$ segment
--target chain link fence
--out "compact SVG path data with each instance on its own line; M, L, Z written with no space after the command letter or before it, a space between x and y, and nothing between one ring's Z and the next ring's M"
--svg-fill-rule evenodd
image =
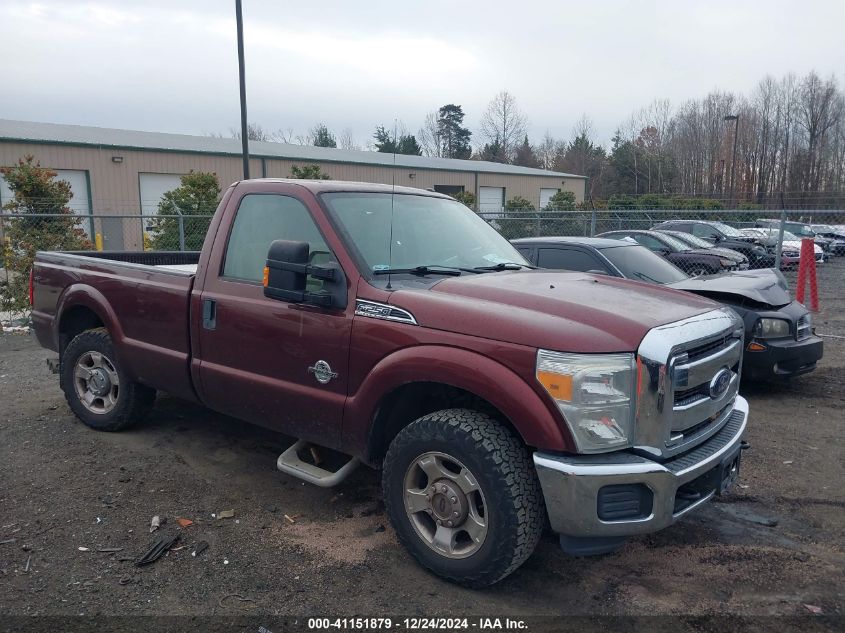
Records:
M211 220L211 215L164 215L72 214L30 213L26 214L0 213L0 244L2 256L0 260L0 322L7 328L24 327L29 318L28 297L28 275L34 251L42 250L150 251L200 251Z
M478 214L509 240L534 237L606 237L636 242L663 257L690 275L715 274L728 271L767 268L794 269L798 265L802 238L809 237L814 240L815 259L820 264L845 255L845 210L693 210L677 209L565 211L561 212L503 210L499 212L483 212Z
M576 237L603 236L636 241L691 275L711 274L731 270L774 268L789 271L797 268L802 238L813 234L816 261L823 266L834 260L845 264L845 210L814 209L760 210L692 210L684 209L540 211L514 211L504 209L495 212L485 211L478 214L508 239L561 236ZM207 215L127 215L99 214L70 216L74 228L82 237L81 250L120 251L195 251L201 248L212 217ZM0 214L0 244L4 245L0 273L0 321L11 323L28 318L24 293L25 250L57 250L62 242L51 245L49 239L56 240L57 223L68 222L68 214L7 214ZM15 267L7 263L16 260Z

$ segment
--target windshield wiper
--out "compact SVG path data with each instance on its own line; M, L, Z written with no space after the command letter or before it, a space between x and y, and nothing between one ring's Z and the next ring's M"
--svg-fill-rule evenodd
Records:
M372 275L405 274L409 274L422 276L430 274L437 274L453 276L460 276L463 272L476 272L471 270L439 265L424 265L408 268L382 269L374 271Z
M484 266L474 267L473 270L478 271L492 271L515 270L519 270L523 268L536 269L538 267L524 264L520 264L513 262L503 262L490 266Z

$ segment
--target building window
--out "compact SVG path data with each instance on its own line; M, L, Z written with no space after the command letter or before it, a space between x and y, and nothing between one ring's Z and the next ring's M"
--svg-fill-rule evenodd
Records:
M448 195L453 196L464 191L465 190L464 186L460 185L434 185L434 191L440 193Z

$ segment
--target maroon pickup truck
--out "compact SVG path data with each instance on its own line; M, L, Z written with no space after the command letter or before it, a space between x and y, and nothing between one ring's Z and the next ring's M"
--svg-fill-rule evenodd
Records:
M602 553L618 547L627 536L660 530L730 486L737 476L749 408L738 392L743 344L743 324L730 309L679 291L607 276L534 270L510 244L468 208L438 193L368 184L271 180L237 182L225 192L200 253L38 253L33 272L33 321L39 342L60 355L60 383L75 414L92 429L124 430L148 414L158 390L300 439L277 459L278 469L317 485L337 485L359 462L381 469L386 508L399 539L422 565L449 579L477 587L498 581L530 557L546 524L559 535L562 548L574 554Z

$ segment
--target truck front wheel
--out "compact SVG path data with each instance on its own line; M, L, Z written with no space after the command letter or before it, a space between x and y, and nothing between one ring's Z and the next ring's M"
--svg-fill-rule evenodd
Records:
M155 399L155 390L129 380L117 362L110 336L104 327L83 332L72 340L62 354L61 371L61 384L70 407L77 417L89 427L104 431L119 431L134 425L148 413Z
M485 586L495 583L519 567L535 550L545 523L545 511L540 488L528 449L509 429L484 413L465 409L447 409L421 417L402 430L392 442L384 461L382 485L388 514L400 540L420 564L446 579L470 586Z

